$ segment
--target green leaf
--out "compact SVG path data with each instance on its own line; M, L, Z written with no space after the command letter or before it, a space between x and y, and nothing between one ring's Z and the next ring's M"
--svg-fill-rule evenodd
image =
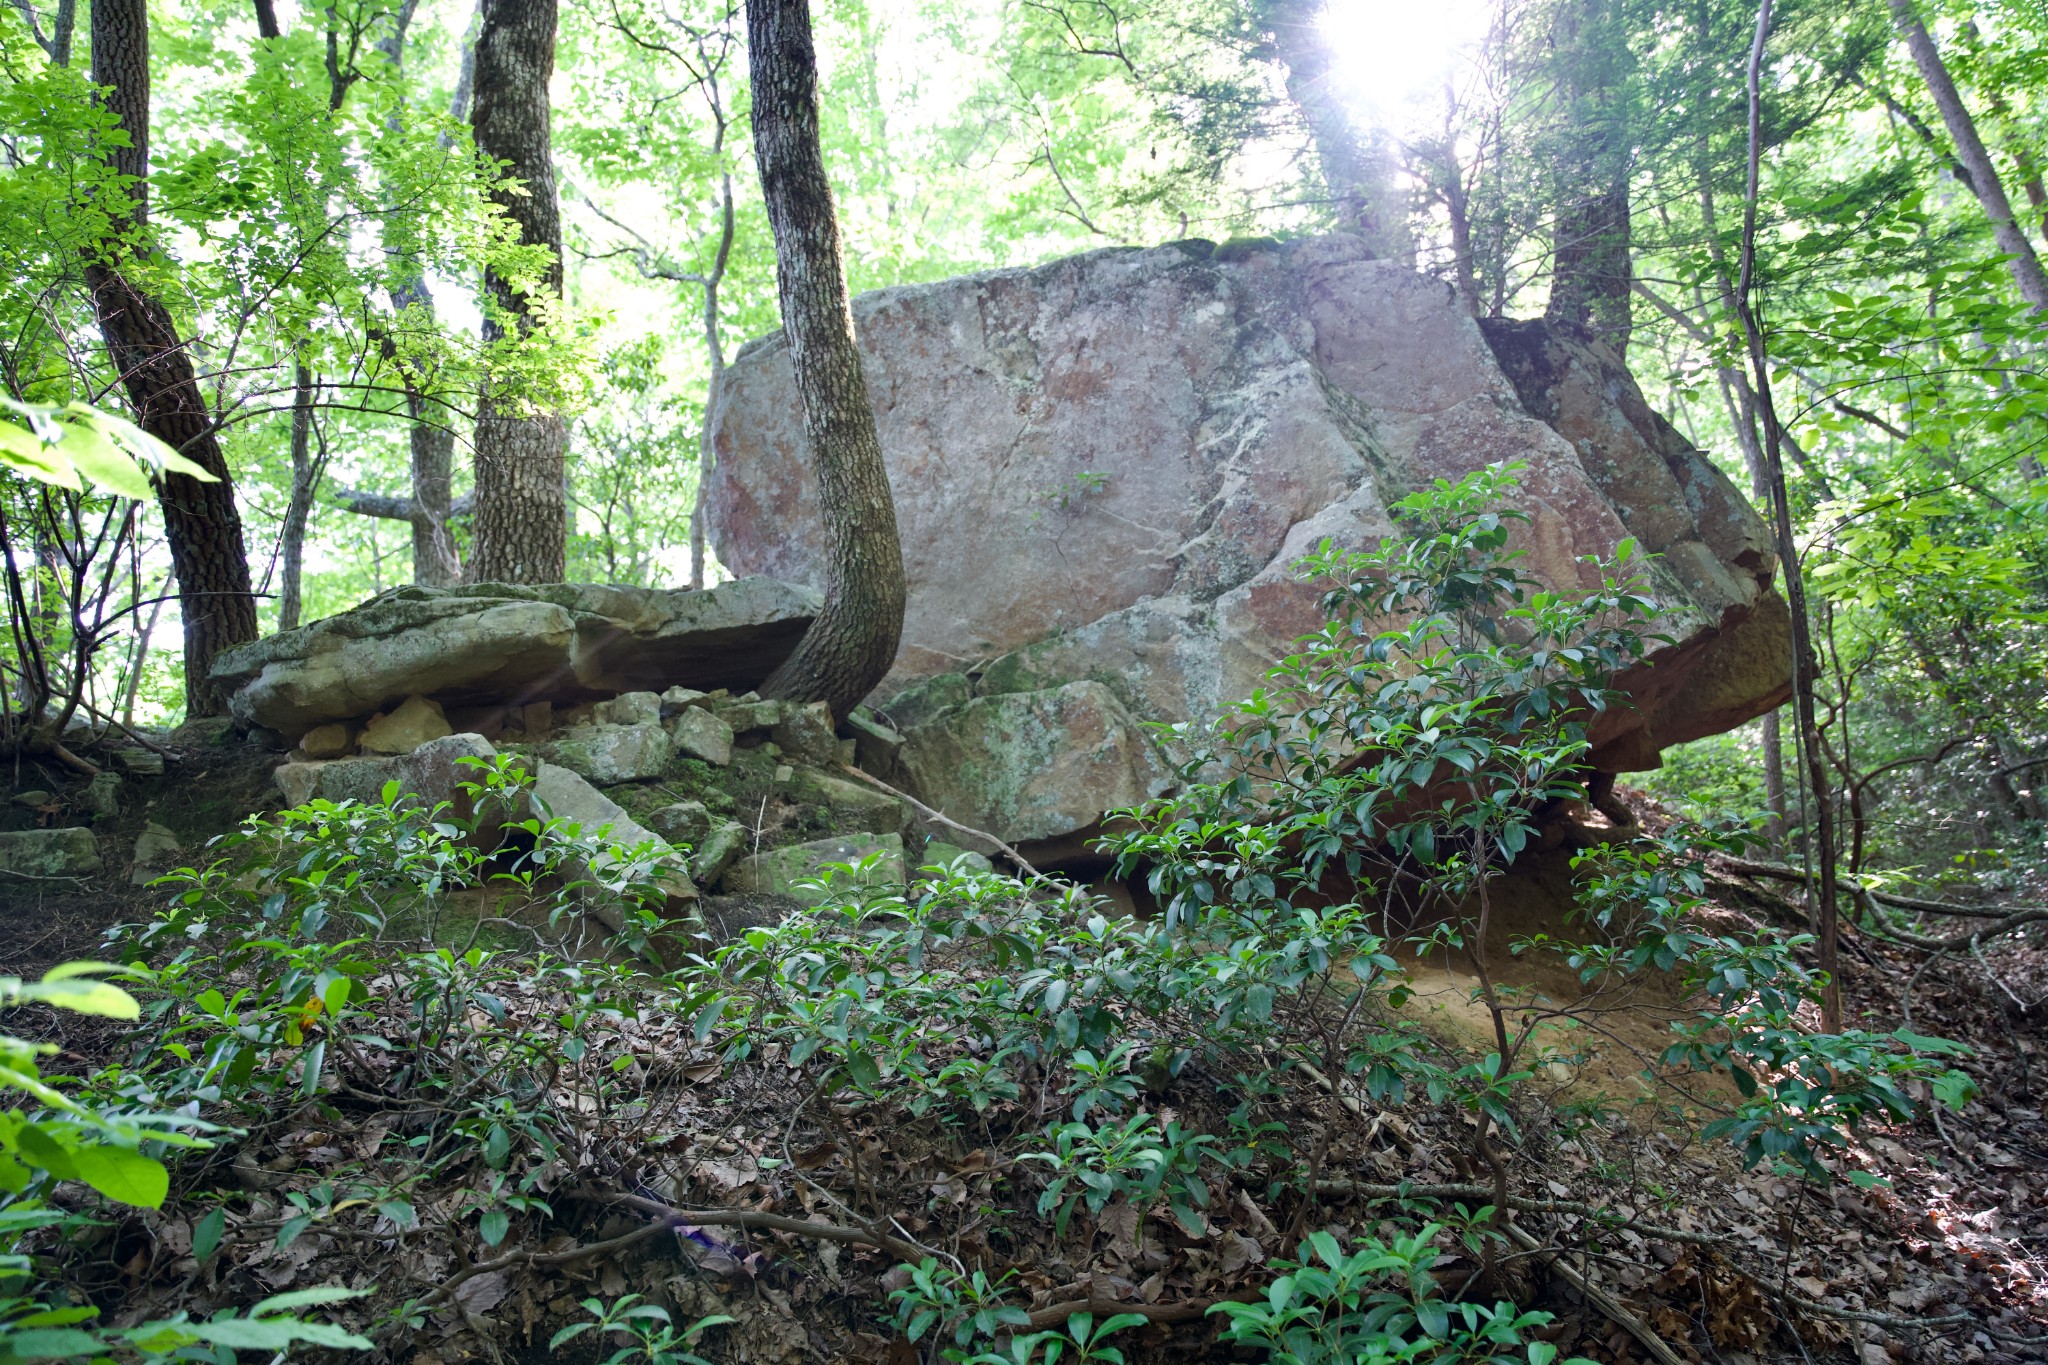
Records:
M848 1072L855 1085L864 1091L872 1093L880 1082L880 1069L871 1054L864 1052L854 1052L848 1056L846 1064Z
M47 977L43 981L22 987L20 999L34 1000L78 1013L131 1021L139 1018L139 1005L127 992L107 982L78 978L53 980Z
M262 1317L304 1307L326 1305L364 1297L371 1291L335 1285L315 1286L271 1296L259 1301L248 1311L251 1317Z
M317 1092L323 1066L326 1043L324 1039L313 1043L305 1055L299 1093L301 1100L310 1100Z
M9 422L0 421L0 467L12 469L35 481L65 488L74 492L82 491L83 485L70 463L59 455L55 447L44 443L32 433Z
M218 1247L224 1233L225 1221L225 1212L223 1208L217 1207L203 1217L194 1228L192 1236L192 1252L195 1259L202 1264L212 1257Z
M168 1191L168 1172L161 1162L130 1149L104 1144L74 1150L72 1162L80 1179L111 1199L137 1207L159 1208Z
M494 1209L485 1212L480 1219L479 1228L480 1235L487 1246L496 1247L503 1241L509 1230L509 1216L504 1210Z
M153 492L147 477L132 458L120 451L103 431L86 422L65 423L63 438L57 448L80 473L105 490L120 496L138 500L150 499Z
M9 1355L22 1359L54 1359L99 1353L103 1349L101 1340L96 1335L75 1329L57 1328L33 1328L14 1332L0 1331L0 1355Z

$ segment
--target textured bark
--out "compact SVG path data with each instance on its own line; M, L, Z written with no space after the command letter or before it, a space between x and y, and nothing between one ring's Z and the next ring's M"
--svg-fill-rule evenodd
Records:
M52 29L47 35L42 31L38 6L30 0L14 0L14 6L37 43L55 66L68 67L70 63L76 12L76 0L59 0L52 16Z
M842 718L881 680L893 662L901 636L907 592L893 499L854 333L834 205L820 147L816 64L808 0L749 0L747 11L756 158L776 248L778 299L816 476L827 546L823 607L795 651L760 688L763 696L822 702Z
M1287 71L1285 89L1308 127L1323 178L1334 203L1339 227L1364 239L1377 257L1413 265L1416 245L1396 186L1392 153L1380 134L1361 128L1333 85L1335 64L1318 22L1324 10L1323 0L1275 0L1267 12L1277 52Z
M109 242L100 258L87 264L86 277L107 347L140 425L215 476L216 483L171 474L158 484L159 500L177 581L183 629L187 711L193 716L223 713L226 699L207 677L213 659L224 649L257 638L258 627L243 534L228 468L187 352L163 303L135 286L118 264L123 247ZM133 178L130 219L135 227L145 225L149 95L147 16L145 0L96 0L91 9L92 76L131 144L109 150L113 169Z
M1566 150L1557 169L1557 199L1553 216L1552 278L1545 319L1588 330L1607 342L1624 360L1632 322L1632 229L1630 195L1630 137L1623 113L1628 43L1614 0L1571 0L1559 9L1553 44L1560 66L1560 80L1569 127L1564 136Z
M1891 13L1954 144L1956 161L1968 172L1965 182L1990 221L1998 250L2009 258L2008 267L2021 296L2037 312L2048 311L2048 279L2029 235L2016 218L1996 168L1928 30L1915 11L1912 0L1888 0Z
M483 0L475 52L472 127L478 152L502 163L524 192L496 192L494 199L519 226L522 243L547 246L553 259L539 287L558 298L563 288L561 227L551 150L548 87L553 68L557 11L555 0ZM480 402L475 435L476 506L470 576L473 580L533 583L560 582L565 574L566 534L565 459L567 426L560 414L524 412L487 391ZM535 325L533 304L493 270L484 281L500 312L486 315L483 334L487 344L504 338L507 320L523 334Z
M296 363L290 446L292 465L292 486L280 539L281 562L278 629L295 629L301 618L304 544L321 470L312 453L314 376L304 362Z

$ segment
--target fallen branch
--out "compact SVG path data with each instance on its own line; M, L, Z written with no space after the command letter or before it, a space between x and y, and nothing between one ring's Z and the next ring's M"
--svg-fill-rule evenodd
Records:
M1945 937L1924 936L1876 921L1871 927L1873 931L1907 945L1929 951L1951 951L1964 948L1986 936L1997 936L2033 923L2048 921L2048 906L1996 906L1974 907L1906 896L1865 885L1855 879L1843 877L1840 886L1872 905L1879 904L1920 913L1994 921L1984 927ZM1728 870L1741 875L1771 879L1804 885L1808 879L1802 870L1787 865L1726 858L1721 864Z
M1936 1330L1968 1325L2003 1344L2048 1345L2048 1335L2024 1336L2002 1331L1987 1325L1981 1312L1959 1312L1935 1318L1916 1318L1856 1310L1824 1304L1787 1291L1774 1289L1763 1281L1758 1281L1758 1286L1770 1295L1805 1311L1841 1320L1869 1324L1900 1331Z
M1683 1359L1639 1317L1603 1289L1591 1282L1556 1251L1537 1242L1535 1238L1513 1223L1506 1223L1505 1229L1509 1237L1525 1250L1544 1263L1597 1310L1633 1336L1659 1365L1685 1365Z
M1620 1214L1613 1209L1577 1201L1509 1196L1508 1207L1517 1212L1580 1217L1610 1229L1625 1230L1667 1241L1705 1246L1725 1245L1729 1237L1645 1223ZM1493 1199L1493 1187L1476 1184L1389 1185L1340 1180L1318 1182L1316 1193L1378 1198Z
M1220 1303L1257 1301L1262 1295L1256 1292L1158 1304L1094 1297L1057 1303L1029 1312L1029 1326L1034 1331L1063 1326L1076 1313L1089 1313L1100 1317L1117 1314L1130 1314L1144 1318L1148 1323L1164 1325L1200 1320Z
M728 1209L683 1210L643 1196L585 1189L574 1192L576 1198L628 1208L655 1216L661 1221L655 1226L733 1226L759 1228L821 1240L873 1247L914 1263L931 1254L928 1250L902 1238L872 1229L830 1224L752 1210Z
M986 841L1028 877L1035 880L1047 880L1011 845L989 833L961 823L872 775L851 764L839 764L843 770L906 802L928 820L967 835Z

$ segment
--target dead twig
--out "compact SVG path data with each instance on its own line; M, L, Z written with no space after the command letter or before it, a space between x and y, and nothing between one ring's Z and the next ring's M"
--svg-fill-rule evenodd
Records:
M1610 1294L1589 1280L1553 1249L1544 1246L1517 1225L1509 1223L1504 1226L1507 1234L1518 1245L1544 1263L1592 1306L1635 1338L1659 1365L1685 1365L1683 1359L1638 1316L1629 1310Z
M1036 880L1047 880L1011 845L989 833L961 823L872 775L851 764L839 764L843 770L885 792L906 802L926 819L972 837L985 840L1029 878Z

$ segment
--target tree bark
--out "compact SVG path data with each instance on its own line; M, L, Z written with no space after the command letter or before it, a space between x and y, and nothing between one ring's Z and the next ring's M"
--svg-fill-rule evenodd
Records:
M494 191L493 198L519 226L522 243L547 247L553 258L538 287L559 299L563 286L561 226L552 158L548 87L553 68L557 11L556 0L483 0L475 56L475 81L471 122L478 153L498 161L524 192ZM475 519L470 574L472 580L535 583L562 581L566 561L565 422L559 413L530 413L487 390L480 402L475 434ZM502 340L511 328L524 336L537 324L535 304L493 269L484 280L494 306L486 310L483 335L487 345Z
M826 703L835 716L844 717L888 672L900 641L907 591L892 494L854 335L834 204L820 149L816 62L808 0L749 0L747 11L756 158L776 248L778 298L818 483L826 541L825 600L819 614L793 653L760 688L764 696Z
M1584 329L1601 337L1624 359L1632 327L1632 228L1630 194L1630 140L1622 89L1629 60L1626 34L1611 0L1572 0L1560 9L1554 40L1569 127L1563 135L1567 150L1557 169L1557 198L1553 215L1552 279L1545 319Z
M719 312L719 290L727 268L735 230L735 207L730 174L722 176L721 213L721 233L712 271L704 279L702 325L708 360L708 378L699 445L700 459L689 527L690 571L689 587L696 590L704 588L707 552L704 506L705 491L717 460L712 434L713 410L720 396L725 367ZM718 138L722 144L724 128L721 119Z
M321 470L312 453L314 376L303 360L295 365L294 398L290 439L292 485L281 535L281 563L278 628L285 631L298 627L302 610L302 590L304 545Z
M1841 983L1839 979L1837 877L1832 794L1816 716L1817 658L1812 645L1801 560L1794 536L1782 452L1782 429L1775 406L1765 337L1752 303L1762 135L1762 66L1771 25L1772 0L1760 0L1754 38L1747 62L1747 165L1740 266L1733 298L1755 379L1757 408L1761 420L1765 466L1793 636L1794 711L1807 772L1813 822L1809 837L1817 872L1814 911L1819 967L1826 977L1821 1003L1824 1032L1839 1033L1843 1024Z
M1996 168L1930 34L1916 12L1912 0L1889 0L1890 12L1955 146L1955 158L1968 173L1965 181L1991 224L1998 250L2008 257L2008 266L2020 295L2036 313L2048 312L2048 279L2030 237L2016 218Z
M140 425L215 476L215 483L167 474L157 488L176 577L183 628L187 711L194 716L223 713L227 697L207 676L215 656L227 648L255 639L259 631L243 533L230 474L191 362L165 305L130 281L119 263L128 246L108 241L86 269L86 279L109 353ZM141 229L147 222L149 84L147 10L144 0L96 0L91 9L92 76L131 144L109 150L113 169L132 178L127 228Z
M1268 12L1277 53L1286 70L1285 89L1307 125L1323 178L1334 202L1339 227L1365 240L1375 256L1413 266L1416 245L1396 186L1392 152L1381 134L1361 128L1334 87L1335 62L1318 22L1324 11L1324 0L1277 0Z

